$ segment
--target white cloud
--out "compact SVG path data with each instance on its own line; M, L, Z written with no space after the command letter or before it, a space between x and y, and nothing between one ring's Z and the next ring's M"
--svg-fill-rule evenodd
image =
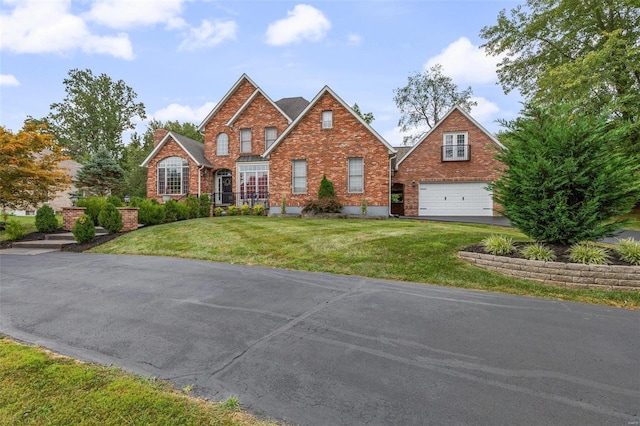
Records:
M127 29L139 26L148 26L160 23L166 24L168 28L172 29L184 27L186 24L179 16L182 11L182 5L185 0L164 0L160 1L140 0L99 0L94 2L89 12L85 15L87 19L112 28L121 29Z
M17 78L13 75L9 74L0 74L0 86L17 86L21 85Z
M348 44L352 46L357 46L361 44L363 40L362 36L358 35L360 34L350 33L348 36Z
M211 22L207 20L203 20L200 27L191 28L188 35L179 47L179 50L195 50L215 46L227 40L232 40L236 39L237 25L235 21L217 21Z
M461 83L488 83L497 81L496 72L496 67L501 58L488 55L483 48L473 45L467 37L462 37L457 40L448 46L437 55L429 59L424 66L426 70L438 63L442 65L444 74L450 77L455 81Z
M268 26L266 37L267 44L279 46L295 43L299 43L305 40L314 42L322 40L331 27L331 23L324 15L321 11L311 6L303 4L295 5L293 10L287 12L288 17L272 23Z
M186 105L181 105L174 102L166 107L159 110L152 114L150 118L153 118L162 121L171 121L190 122L197 125L201 123L204 118L212 111L216 104L213 102L208 102L198 107L193 107Z
M472 97L471 100L477 102L477 105L471 109L471 116L475 119L481 124L486 127L485 123L488 124L489 122L494 120L497 115L500 111L498 105L482 97Z
M79 49L87 53L96 53L105 54L124 59L133 59L133 49L126 33L115 36L100 36L91 33L82 19L69 13L70 0L52 0L48 1L28 0L17 4L10 14L0 13L0 49L12 51L18 53L65 53Z

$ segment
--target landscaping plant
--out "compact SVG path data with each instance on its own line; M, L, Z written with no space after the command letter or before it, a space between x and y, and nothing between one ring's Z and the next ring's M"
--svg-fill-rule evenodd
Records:
M265 207L263 205L257 204L259 205L255 205L252 210L253 215L260 216L264 215L265 211Z
M10 240L17 240L25 236L25 232L23 227L21 223L14 219L10 219L6 224L5 229L6 233Z
M640 241L637 241L632 238L628 238L624 239L620 239L614 248L615 251L617 252L621 259L632 264L636 265L640 265Z
M77 242L81 244L86 243L92 241L95 236L95 228L94 224L89 215L84 214L77 218L72 229L72 233Z
M116 207L112 204L107 202L102 208L98 216L99 225L106 229L109 233L113 233L118 232L122 229L124 225L121 214Z
M556 259L555 253L548 247L541 243L533 243L525 246L521 251L522 256L529 260L548 261L552 261Z
M283 196L281 200L280 211L281 209L281 214L286 214L287 210L287 201L286 196Z
M494 255L503 255L513 253L515 249L512 238L499 235L492 235L482 240L481 244L484 248L485 252Z
M178 204L180 204L175 200L171 199L166 201L164 205L165 211L165 222L173 222L178 220L179 212L179 208Z
M139 223L145 225L154 225L159 224L164 222L165 218L165 213L164 206L159 204L156 200L144 200L139 203L138 220Z
M210 215L211 203L210 197L206 194L201 194L198 199L199 205L199 217L209 217Z
M96 227L99 225L98 220L98 216L100 211L106 202L107 202L105 197L87 197L81 199L76 202L76 207L85 207L85 213L90 217Z
M59 228L59 223L52 208L48 205L44 205L37 210L35 218L35 224L36 228L39 232L46 233L52 232Z
M640 197L640 157L622 153L619 148L629 129L621 127L613 127L607 114L597 116L587 115L566 105L547 107L528 106L523 117L504 124L507 129L500 137L507 149L501 150L495 157L506 165L500 177L491 187L494 192L494 199L503 207L501 212L516 227L529 237L537 241L566 245L570 245L582 241L594 241L611 235L625 223L617 218L629 212Z
M250 215L251 213L251 207L247 204L243 204L240 208L240 214L243 215Z
M335 198L335 190L333 184L324 174L318 190L318 199L331 198Z
M597 264L602 265L610 263L610 258L608 250L606 248L598 246L590 242L583 242L581 243L577 243L571 246L569 250L569 257L572 262L586 264Z

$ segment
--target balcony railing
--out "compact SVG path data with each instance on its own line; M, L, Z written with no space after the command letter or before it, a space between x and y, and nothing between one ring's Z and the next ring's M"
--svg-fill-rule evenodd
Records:
M443 145L442 148L442 162L451 161L470 161L471 155L471 145Z
M265 192L246 193L234 192L216 192L212 194L212 202L214 207L234 205L241 207L244 203L252 207L256 205L262 205L266 208L269 208L269 193Z

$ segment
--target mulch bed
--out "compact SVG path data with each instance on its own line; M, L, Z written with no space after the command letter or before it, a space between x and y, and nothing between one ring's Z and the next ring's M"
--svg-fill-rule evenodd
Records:
M80 253L105 243L118 237L125 234L123 231L118 233L115 233L97 236L89 243L79 244L78 243L70 244L62 248L62 251ZM45 233L37 232L33 232L26 235L21 240L6 240L0 241L0 249L11 248L13 243L19 241L30 241L43 240L47 237ZM64 233L68 232L61 229L52 233Z
M556 256L554 262L569 263L575 263L570 260L569 253L570 246L545 244L545 246L553 250ZM610 257L609 262L610 265L635 266L620 259L617 253L612 250L609 250ZM514 246L516 247L516 251L510 254L502 255L506 257L525 259L520 252L528 243L518 242L513 242ZM464 248L462 251L487 254L481 244Z

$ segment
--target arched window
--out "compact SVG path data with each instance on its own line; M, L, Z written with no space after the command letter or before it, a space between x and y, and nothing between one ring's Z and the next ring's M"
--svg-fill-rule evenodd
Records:
M217 136L216 143L216 154L219 156L224 156L229 155L228 150L228 135L225 133L221 133Z
M184 194L188 192L189 186L189 166L187 160L179 157L169 157L158 163L157 169L158 191L158 195L175 194Z

